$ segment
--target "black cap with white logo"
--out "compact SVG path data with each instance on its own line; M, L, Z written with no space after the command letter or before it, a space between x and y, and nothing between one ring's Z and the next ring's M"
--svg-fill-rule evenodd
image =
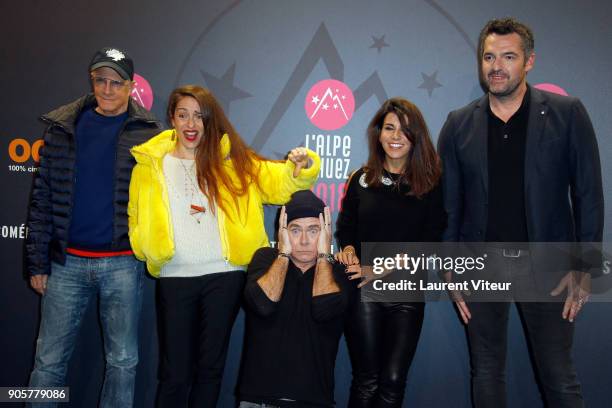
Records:
M109 67L113 69L125 80L133 80L134 72L134 67L133 62L126 52L115 48L106 47L96 52L90 63L89 68L89 72L101 67Z

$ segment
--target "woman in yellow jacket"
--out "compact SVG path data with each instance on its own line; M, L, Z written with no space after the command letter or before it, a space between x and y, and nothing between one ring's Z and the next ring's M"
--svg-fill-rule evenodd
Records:
M159 277L159 297L161 358L157 407L181 407L185 406L212 407L216 405L232 327L239 307L244 281L244 270L256 249L269 244L264 227L263 204L285 204L294 191L311 188L319 173L320 159L314 152L304 148L294 148L284 163L264 159L246 146L225 115L218 102L208 90L198 86L184 86L173 91L168 102L167 117L173 128L132 149L132 153L137 162L132 174L128 209L131 246L136 256L145 261L152 276Z

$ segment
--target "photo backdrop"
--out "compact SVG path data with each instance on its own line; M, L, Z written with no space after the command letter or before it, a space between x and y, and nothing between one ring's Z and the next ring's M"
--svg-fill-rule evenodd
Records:
M478 84L475 50L479 30L492 17L514 16L532 26L536 41L536 62L527 79L533 85L579 97L589 111L599 142L606 202L612 200L612 153L610 104L612 63L611 44L612 3L605 1L544 0L537 2L522 0L503 3L480 0L310 1L123 1L109 0L103 3L70 0L54 2L27 0L0 5L0 77L2 100L0 127L0 182L3 187L0 226L0 386L26 386L32 364L39 319L39 297L28 287L23 266L26 214L33 173L36 169L43 125L37 117L82 95L89 90L87 66L95 50L108 45L127 50L135 61L137 87L132 96L165 122L165 102L173 87L193 82L212 89L242 137L263 155L277 160L298 144L316 150L324 161L314 192L328 203L335 218L346 178L366 160L365 127L383 100L392 96L405 96L423 111L434 141L448 113L483 94ZM469 363L464 331L449 302L428 303L422 337L408 379L405 407L470 406ZM612 360L611 303L591 303L583 311L576 323L574 357L588 407L609 407ZM101 387L104 363L97 314L92 302L70 365L71 407L94 407ZM141 354L138 372L136 407L151 407L155 394L158 353L155 310L155 281L147 279L140 334ZM508 396L511 407L541 407L519 319L513 311L509 332L508 365ZM219 406L232 407L243 336L243 316L241 312L234 327ZM351 369L343 339L336 364L336 400L339 407L346 406ZM612 239L610 205L606 208L605 241ZM273 239L272 222L276 208L266 208L267 227Z

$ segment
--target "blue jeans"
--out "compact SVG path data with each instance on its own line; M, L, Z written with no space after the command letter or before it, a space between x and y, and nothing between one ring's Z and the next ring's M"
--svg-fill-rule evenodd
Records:
M53 262L47 284L47 289L41 304L41 324L37 341L35 363L30 379L29 387L65 386L65 378L69 361L74 348L82 319L91 298L98 294L106 363L104 383L101 396L100 407L131 407L133 403L136 369L138 361L138 325L141 306L144 265L132 256L124 256L97 258L84 258L67 255L65 266ZM53 407L57 404L36 404L35 407Z

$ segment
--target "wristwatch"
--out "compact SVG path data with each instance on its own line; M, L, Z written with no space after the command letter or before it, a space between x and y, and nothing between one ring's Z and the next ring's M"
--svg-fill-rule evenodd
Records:
M332 265L334 265L336 262L335 258L330 254L328 253L319 253L317 257L317 259L322 259L328 262Z

